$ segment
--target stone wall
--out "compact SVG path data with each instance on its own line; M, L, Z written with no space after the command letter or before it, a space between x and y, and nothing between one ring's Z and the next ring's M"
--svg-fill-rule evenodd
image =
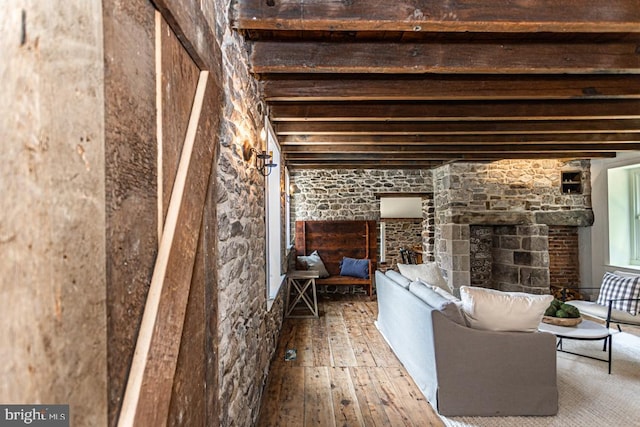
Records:
M292 239L295 240L295 220L334 220L347 219L380 220L380 203L378 195L382 193L415 193L428 194L423 199L423 210L424 214L421 239L426 259L432 259L434 250L433 205L430 195L432 188L432 178L430 170L372 170L360 169L316 170L291 170L291 185L294 190L291 199L291 221ZM386 232L387 242L405 238L393 235L393 227ZM386 249L394 251L389 242ZM387 258L396 256L388 252ZM420 236L416 242L420 246Z
M0 94L0 148L3 163L0 169L0 300L2 304L0 323L0 402L4 404L70 404L71 426L99 426L107 423L106 289L105 274L104 113L102 19L101 3L72 0L61 2L8 0L3 2L0 14Z
M485 163L455 163L434 169L435 206L437 213L436 220L438 224L456 222L458 216L470 212L518 212L528 214L532 219L535 212L546 212L591 209L589 161L577 161L565 162L558 160L507 160ZM563 169L579 170L583 172L583 193L561 194L561 173Z
M525 225L521 226L498 226L494 228L492 283L494 288L502 291L523 292L542 294L549 292L549 280L548 227L544 225Z
M218 250L218 318L219 426L250 426L256 423L270 362L275 351L282 320L282 291L271 310L267 310L264 204L264 178L243 156L243 145L248 144L255 146L260 143L259 131L263 125L257 81L249 74L246 48L242 36L229 27L229 1L219 0L215 2L214 28L222 51L223 65L222 69L225 97L220 133L220 154L217 164L216 200L217 204Z
M386 268L396 269L396 264L403 261L400 255L400 248L422 251L422 243L423 219L394 219L384 218L386 237L386 245L385 249L386 257Z
M291 203L291 220L334 220L339 219L380 220L379 200L376 195L382 193L430 193L432 189L431 171L425 170L375 170L359 169L315 170L295 170L291 172L291 183L294 188L294 192Z
M492 278L493 258L493 226L475 225L470 227L470 285L480 287L493 288Z

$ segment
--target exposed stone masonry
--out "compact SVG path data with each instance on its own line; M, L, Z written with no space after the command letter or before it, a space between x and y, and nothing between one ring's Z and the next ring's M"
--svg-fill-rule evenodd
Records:
M380 216L379 201L375 195L381 193L405 193L409 192L428 193L432 192L432 180L430 171L422 170L377 170L355 169L342 169L338 170L305 170L291 171L291 181L295 189L291 204L292 210L292 222L297 219L312 220L331 219L378 220Z
M594 221L591 209L589 161L564 162L556 160L516 160L485 163L456 163L434 169L435 235L437 259L449 282L455 288L470 284L494 287L505 290L525 290L536 293L549 288L548 225L589 226ZM582 171L582 193L562 194L561 189L561 171L566 169ZM489 236L492 236L491 254L488 250ZM517 226L515 234L513 228L500 226Z
M422 251L422 239L423 219L388 219L384 219L386 234L386 268L396 269L396 263L403 262L400 253L400 248Z
M380 220L380 206L379 199L376 195L382 193L413 193L430 194L432 190L432 179L431 170L371 170L359 169L315 170L291 170L291 183L294 190L291 200L291 229L295 230L295 220L335 220L344 219L367 220ZM424 216L421 237L417 237L417 245L422 240L423 249L428 259L433 259L434 241L433 203L430 197L424 196L423 201ZM389 241L396 241L393 230L387 232L387 251L396 250Z
M494 288L505 291L527 292L537 294L549 293L549 266L548 243L548 228L544 225L531 225L529 226L502 226L494 227L494 231L492 283Z
M493 245L493 226L474 225L470 227L470 285L475 286L488 288L492 288L492 275L493 257L492 253Z
M218 338L219 426L255 426L271 359L275 351L282 320L282 298L278 298L271 310L267 311L265 266L264 179L243 157L243 143L259 144L259 131L263 125L257 83L249 73L247 56L243 38L229 27L229 0L216 0L215 11L209 11L217 19L214 26L222 52L225 105L219 136L220 154L217 163L217 178L218 274Z
M550 270L547 234L547 226L584 227L593 224L593 215L591 210L589 161L564 162L557 160L515 160L486 163L454 163L429 171L327 170L310 170L294 171L292 181L296 190L292 202L292 219L379 219L379 205L376 193L411 192L433 192L433 197L424 197L424 221L422 225L422 238L426 261L435 259L441 267L449 283L455 288L469 284L508 290L525 290L536 293L549 288ZM561 171L568 169L582 171L582 193L563 194L561 190ZM403 239L401 229L387 228L387 259L394 261L399 240ZM515 242L501 226L519 226L514 235L520 246L508 249L499 242ZM544 240L546 247L534 250L525 248L538 240ZM530 236L521 235L525 230L534 234ZM553 268L563 269L556 263ZM401 236L394 237L397 231Z

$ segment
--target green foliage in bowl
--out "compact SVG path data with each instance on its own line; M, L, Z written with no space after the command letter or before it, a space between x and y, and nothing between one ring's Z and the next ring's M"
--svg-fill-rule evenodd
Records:
M577 307L563 302L557 299L554 299L546 310L544 314L545 316L561 318L580 318L580 313Z

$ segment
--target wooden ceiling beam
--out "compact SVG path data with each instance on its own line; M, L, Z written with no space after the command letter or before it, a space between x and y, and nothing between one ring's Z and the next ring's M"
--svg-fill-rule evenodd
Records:
M637 42L617 43L486 43L463 42L445 43L349 43L256 41L252 43L252 51L250 56L252 72L257 74L266 73L384 73L413 74L433 73L462 74L585 74L591 73L612 74L620 73L635 74L640 73L640 59Z
M383 78L351 77L338 77L334 76L330 79L307 79L296 76L286 79L263 80L262 85L263 93L266 101L270 103L286 101L387 101L410 100L422 101L435 100L526 100L569 99L591 98L596 99L640 99L640 75L593 75L589 76L557 75L544 76L534 75L487 75L477 76L427 75L409 79L402 76L391 76Z
M594 133L544 134L523 134L515 134L457 135L300 135L284 136L278 139L281 146L297 146L301 147L327 145L365 145L369 146L386 145L403 145L408 146L438 144L451 144L455 145L474 144L490 145L534 143L539 144L600 144L605 143L634 144L636 148L640 149L640 133L612 133L600 134Z
M594 0L539 0L535 2L490 2L483 0L460 0L453 2L436 2L424 0L409 0L396 3L390 8L388 2L364 0L310 2L302 0L237 0L232 7L232 25L238 29L338 31L415 31L480 32L640 32L640 9L636 0L609 0L605 2Z
M411 162L401 161L388 161L382 162L378 160L362 161L355 163L347 161L331 161L320 160L316 161L298 161L286 162L288 169L432 169L450 161L415 161Z
M286 121L300 121L305 122L322 121L461 121L549 120L640 119L640 101L632 100L574 100L518 102L514 101L482 102L465 101L408 103L397 102L305 103L277 103L270 106L271 120L275 122Z
M545 144L523 143L512 143L510 144L491 145L469 144L454 145L450 144L438 144L409 146L400 144L396 145L373 146L367 145L353 145L325 146L321 145L305 146L283 146L282 151L291 157L318 154L322 154L334 157L342 156L353 157L358 154L373 154L381 156L394 155L402 155L410 157L417 154L434 153L490 153L498 155L509 153L551 153L562 152L587 153L625 151L631 151L639 149L637 145L616 143L590 144L575 143L571 144Z
M519 134L523 133L552 134L577 133L640 133L640 120L563 120L559 121L531 121L457 122L299 122L279 122L273 125L280 141L284 136L297 135L454 135Z
M286 166L307 163L341 163L349 165L358 165L364 162L386 164L393 162L400 165L405 164L411 164L415 162L474 161L493 161L509 159L573 159L606 158L616 157L616 152L600 151L596 152L588 151L579 153L574 151L558 151L550 153L546 152L515 151L502 153L484 152L461 152L427 153L419 154L413 153L406 155L395 155L391 153L374 153L362 154L350 153L346 155L338 153L329 155L318 154L294 155L285 155Z

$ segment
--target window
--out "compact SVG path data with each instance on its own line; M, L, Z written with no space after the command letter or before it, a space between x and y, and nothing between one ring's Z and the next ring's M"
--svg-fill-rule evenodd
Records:
M267 130L267 151L272 153L272 160L277 166L272 168L271 173L265 178L266 196L266 229L267 249L266 253L267 259L267 293L268 307L270 308L283 282L285 277L282 273L282 214L281 171L282 169L280 149L273 130L265 118L265 126Z
M632 242L632 249L631 264L636 265L640 265L640 168L630 170L631 186L632 191L631 198L631 203L632 207L631 214Z
M611 265L623 267L640 265L640 166L631 166L609 169L608 174L608 202L609 224L609 261Z

